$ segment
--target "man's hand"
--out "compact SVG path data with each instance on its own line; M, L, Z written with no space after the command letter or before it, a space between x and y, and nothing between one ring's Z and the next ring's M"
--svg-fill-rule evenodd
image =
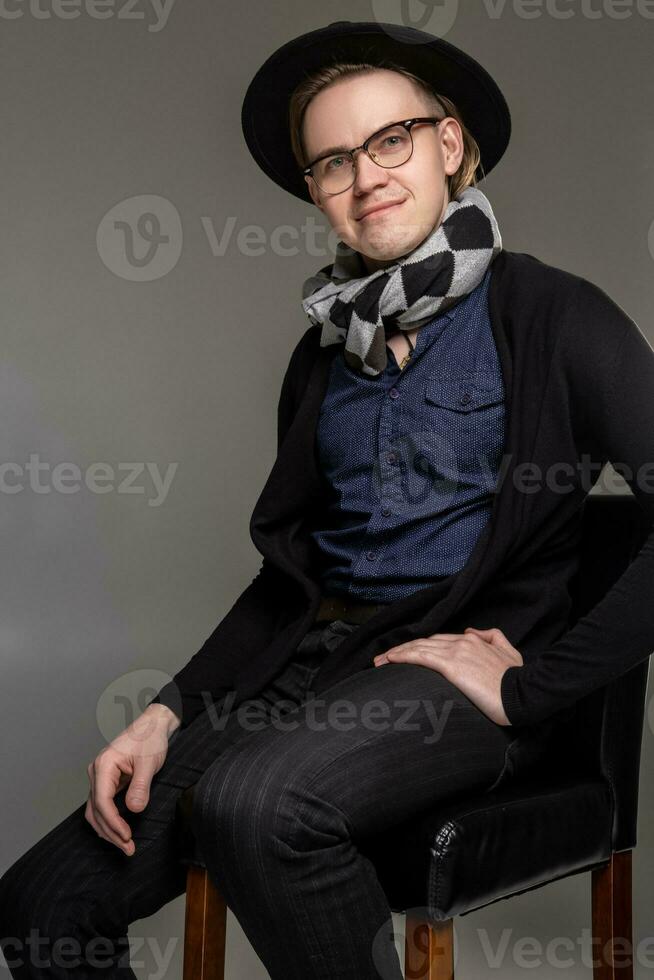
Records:
M148 706L142 714L104 749L87 768L90 784L90 791L84 816L101 838L117 845L130 857L135 850L129 825L121 818L113 798L125 785L130 784L124 800L132 811L139 812L147 805L151 781L163 764L167 753L169 737L181 722L172 710L163 705L156 703Z
M467 626L463 634L437 633L429 637L417 639L394 647L374 658L375 667L388 663L405 662L423 665L439 672L450 681L493 721L499 725L508 726L510 722L504 711L501 696L501 679L507 667L524 664L522 656L499 628L482 630Z

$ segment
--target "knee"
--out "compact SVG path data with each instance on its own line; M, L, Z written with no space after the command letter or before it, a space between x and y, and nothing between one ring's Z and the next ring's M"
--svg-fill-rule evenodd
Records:
M101 917L100 904L88 895L62 890L61 876L51 873L47 880L47 888L39 878L38 870L25 865L20 860L4 874L0 881L0 946L9 968L18 976L46 975L51 976L67 976L83 964L105 969L110 963L125 966L129 955L128 937L114 938L98 927L97 919Z
M277 760L277 764L271 764L265 774L247 766L235 759L230 765L212 767L195 786L192 823L201 848L213 851L220 847L222 862L231 855L236 860L250 847L259 852L263 848L278 855L289 851L327 845L343 840L348 834L347 822L340 810L322 796L312 774L302 768L291 771Z
M88 903L82 899L78 902L62 888L62 875L50 865L47 876L39 875L39 865L32 862L32 856L29 852L10 867L0 880L0 938L11 936L24 942L30 934L34 937L46 937L50 941L64 935L71 935L75 930L76 912ZM38 945L38 938L31 940Z
M214 846L219 844L229 851L236 842L255 838L265 838L274 829L277 805L282 803L279 781L269 775L264 779L256 767L251 768L236 758L229 760L217 760L194 786L193 795L192 826L201 846Z
M65 925L60 928L58 924L62 909L61 903L53 896L49 898L18 861L0 878L0 947L10 970L20 970L19 976L32 974L23 974L23 970L49 965L45 947L55 939L66 934Z

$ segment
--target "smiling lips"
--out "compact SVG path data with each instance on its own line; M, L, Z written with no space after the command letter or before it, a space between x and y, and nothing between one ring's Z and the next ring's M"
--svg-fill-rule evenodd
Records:
M361 221L369 217L384 213L393 207L404 203L405 198L386 203L382 203L373 210L364 213L356 220Z

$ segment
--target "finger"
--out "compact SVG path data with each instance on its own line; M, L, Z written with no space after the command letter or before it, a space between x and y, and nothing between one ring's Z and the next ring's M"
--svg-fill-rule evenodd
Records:
M117 791L115 774L105 770L95 771L95 790L93 798L94 810L98 819L106 829L109 835L125 841L131 839L131 829L125 820L120 816L114 801L114 796Z
M110 842L106 832L97 818L94 808L92 799L89 797L86 808L85 814L85 818L91 826L98 836Z
M414 646L413 648L395 653L391 651L387 652L388 662L404 662L422 664L432 667L447 661L447 656L440 654L436 651L425 646Z
M97 832L98 830L99 835L122 850L129 855L134 852L135 846L130 834L128 839L124 839L117 833L111 829L96 808L92 810Z
M85 812L85 818L97 835L103 839L107 839L106 835L101 828L96 819L93 810L92 802L89 796Z
M388 662L388 655L391 654L397 657L401 657L406 652L413 649L416 641L410 641L410 642L391 648L381 654L375 655L374 662L377 666Z
M414 640L403 643L388 649L378 656L384 656L391 652L400 652L406 649L410 649L415 642Z
M396 653L427 647L435 649L439 644L441 649L450 647L453 641L461 640L461 634L436 634L433 636L411 640L388 649L382 654L376 656L380 657L390 653Z
M108 828L94 807L92 799L89 798L85 815L87 820L99 837L116 846L130 856L135 852L135 846L133 840L125 842Z
M477 629L473 627L466 627L465 633L472 633L478 636L497 652L498 651L505 655L509 655L516 664L523 664L523 657L519 650L513 645L499 628L495 628L484 630Z
M124 800L132 811L139 811L143 810L149 801L149 795L151 782L153 773L151 769L144 765L140 766L137 764Z
M87 772L91 786L85 817L99 836L124 850L126 854L131 855L136 847L131 839L131 830L125 822L120 834L113 831L108 825L98 808L96 790L96 775L95 762L91 762L87 768ZM120 816L116 810L120 821Z
M93 808L93 814L98 825L111 843L123 848L131 840L132 832L127 824L119 831L115 830L107 821L103 813L98 808L94 803Z
M477 629L473 627L467 627L464 632L466 635L474 635L478 637L496 650L508 650L512 648L509 642L501 631L497 628L485 629Z
M502 631L498 628L483 629L479 629L472 627L466 627L464 633L472 632L480 636L490 642L507 643L509 642Z
M127 830L126 832L118 833L108 824L104 816L95 803L91 800L92 808L92 813L96 827L103 837L109 841L127 852L129 845L134 844L131 840L131 831Z

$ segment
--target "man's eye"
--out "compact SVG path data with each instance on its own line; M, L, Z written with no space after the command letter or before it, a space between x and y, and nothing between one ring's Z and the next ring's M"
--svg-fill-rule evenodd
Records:
M343 162L343 157L334 157L329 160L327 165L327 169L340 169L339 164Z

